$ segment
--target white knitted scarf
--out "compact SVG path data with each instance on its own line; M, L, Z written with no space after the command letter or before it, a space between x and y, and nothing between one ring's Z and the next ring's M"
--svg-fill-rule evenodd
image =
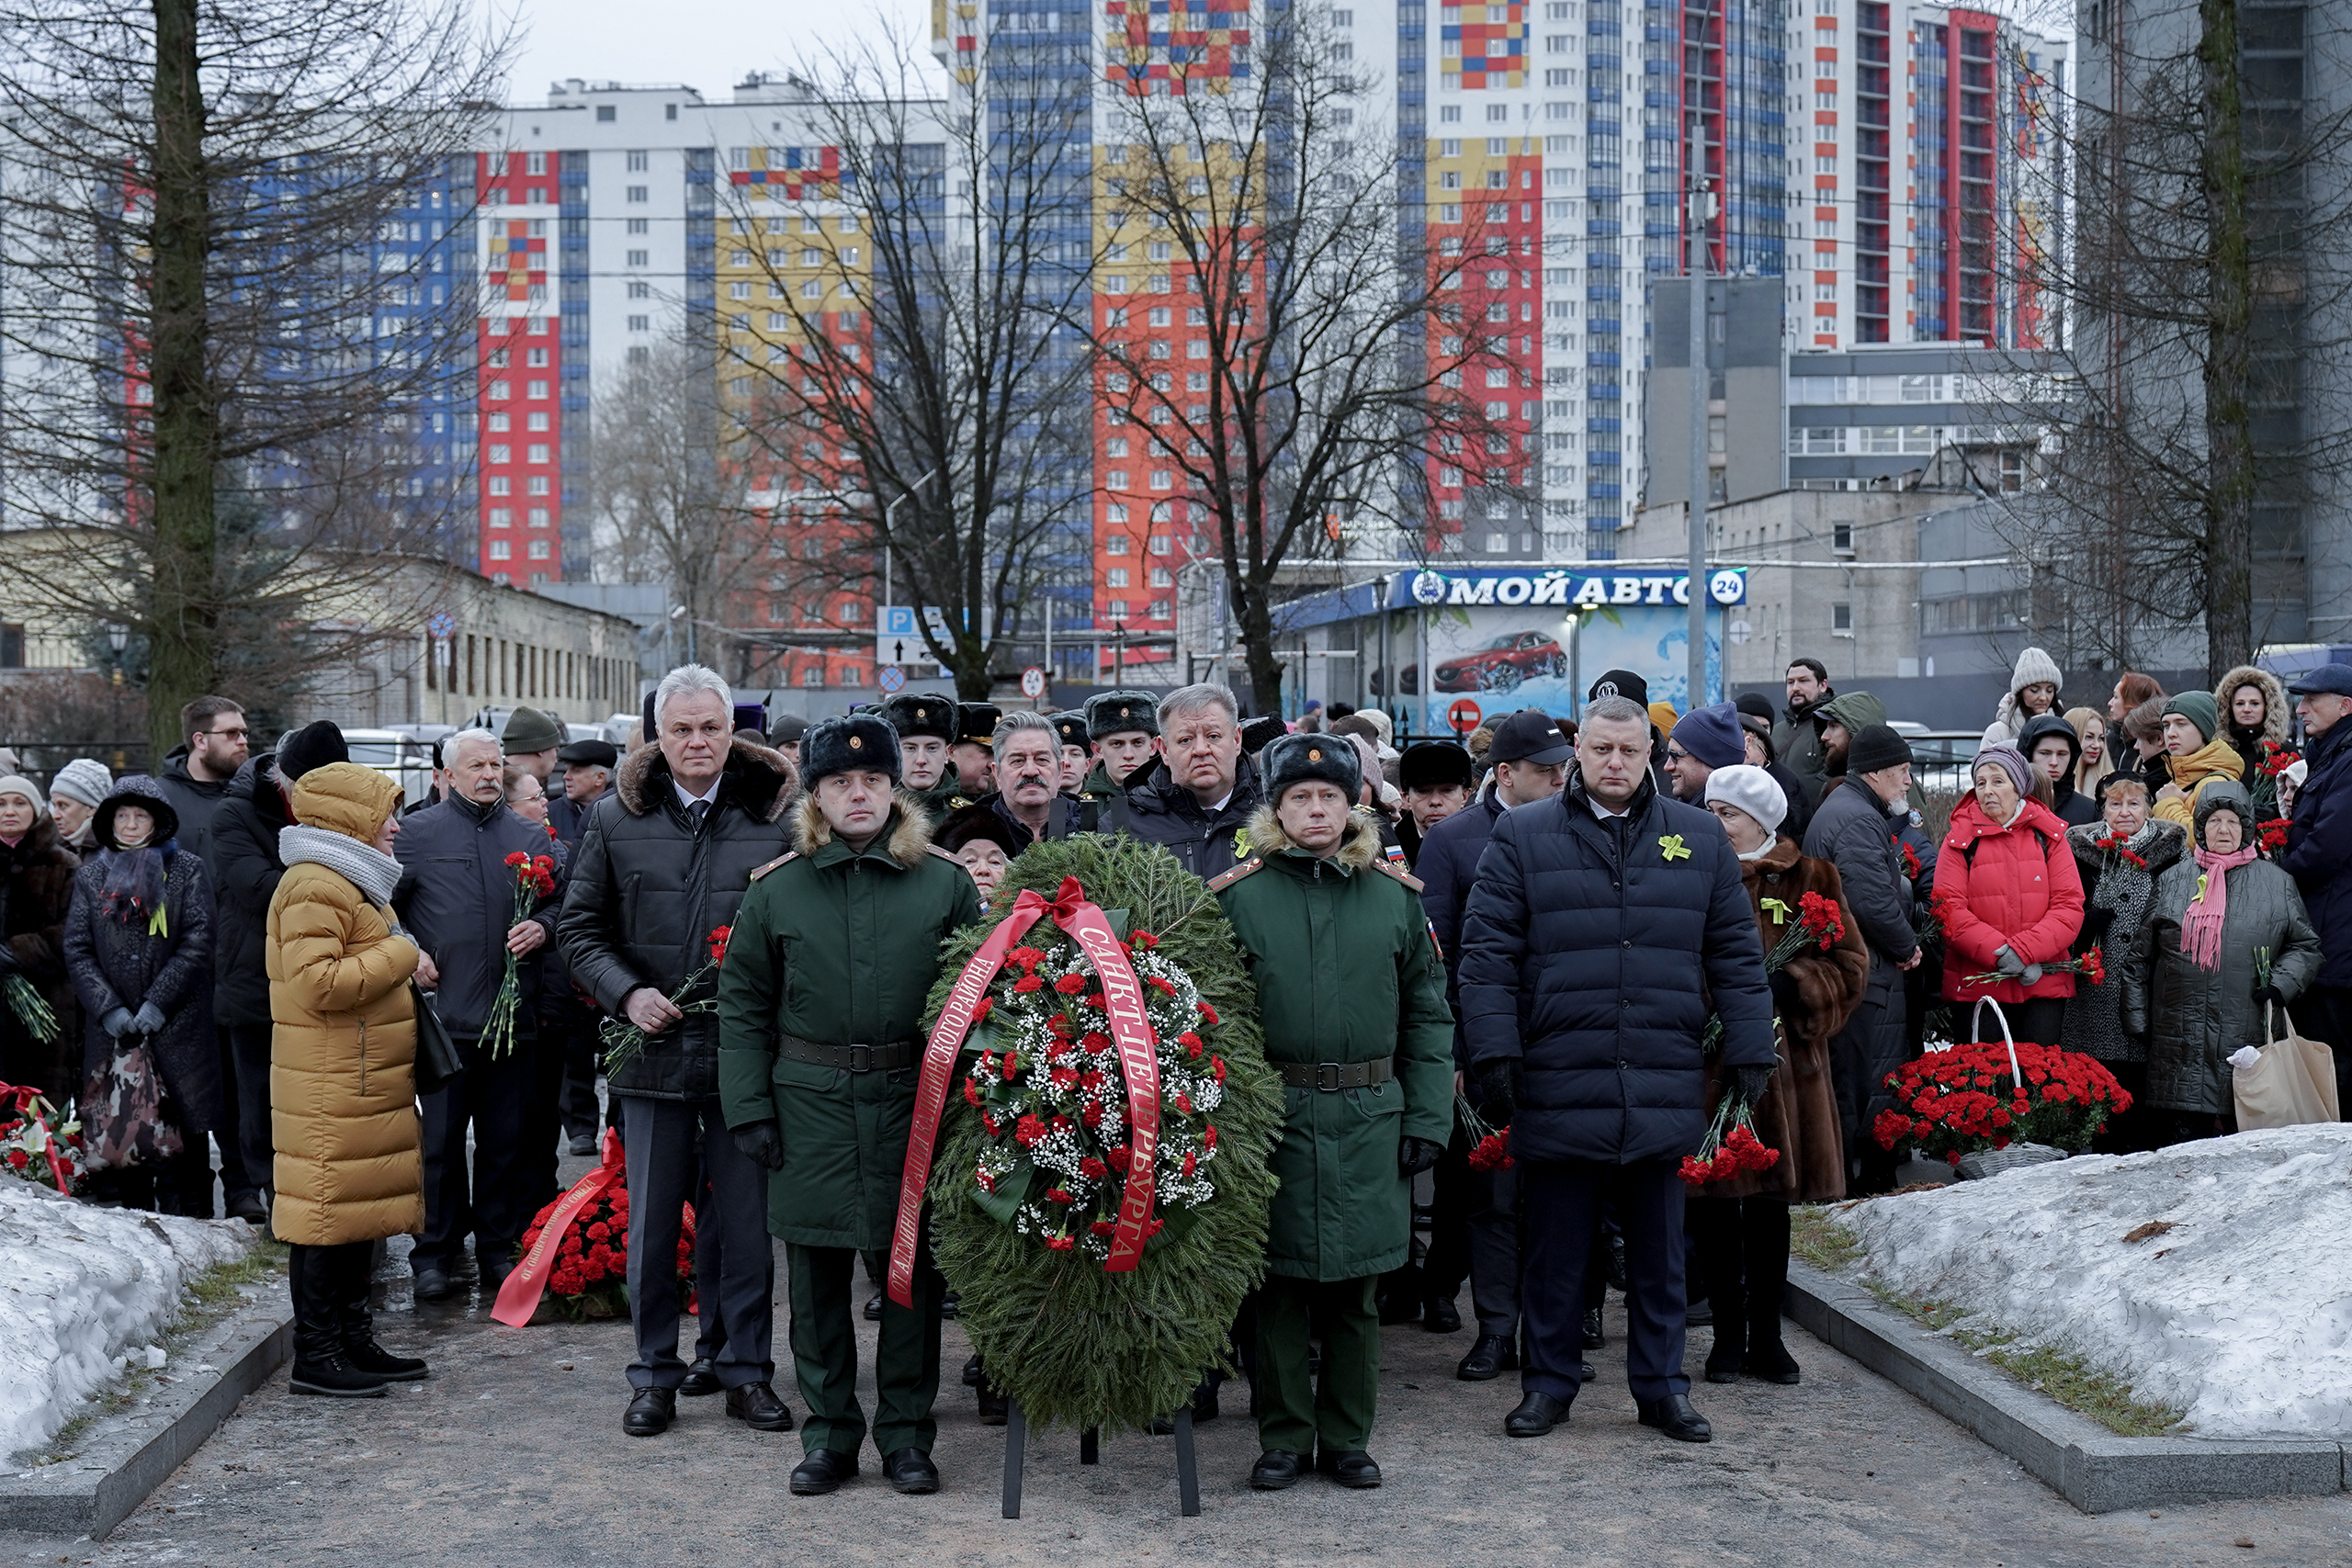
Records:
M317 863L345 877L379 907L388 906L401 872L401 863L391 856L335 831L296 825L281 829L278 837L279 856L284 864Z

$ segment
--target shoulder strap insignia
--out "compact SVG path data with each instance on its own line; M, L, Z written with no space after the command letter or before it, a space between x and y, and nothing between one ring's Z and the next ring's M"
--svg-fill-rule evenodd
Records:
M750 874L750 880L754 883L770 873L797 858L799 852L792 851L753 870Z
M963 869L962 863L955 854L934 844L927 844L926 848L929 853L939 857L957 865L959 869Z
M1372 863L1374 868L1396 881L1418 895L1423 890L1424 884L1399 865L1385 858L1376 858Z
M1207 886L1212 893L1219 892L1261 869L1264 863L1261 859L1253 858L1240 863L1208 882Z

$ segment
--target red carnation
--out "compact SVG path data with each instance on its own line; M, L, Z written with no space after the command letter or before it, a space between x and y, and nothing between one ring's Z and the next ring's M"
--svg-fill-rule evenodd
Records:
M1082 973L1072 973L1054 981L1054 989L1065 995L1076 995L1085 989L1088 981Z
M1033 1147L1043 1141L1048 1134L1047 1125L1033 1114L1026 1114L1020 1119L1015 1131L1015 1139L1024 1147Z
M1212 1124L1205 1127L1204 1135L1205 1146L1212 1150L1216 1147L1218 1136L1218 1129Z
M1018 1069L1018 1053L1009 1048L1004 1054L1001 1066L1001 1077L1006 1081L1013 1080Z
M1204 1048L1198 1035L1188 1031L1177 1035L1177 1043L1184 1047L1189 1056L1197 1057Z
M1209 1025L1216 1026L1221 1021L1215 1010L1204 999L1196 1004L1199 1013Z
M1159 939L1151 932L1139 929L1131 932L1131 945L1147 951L1156 948L1159 944Z
M1105 1220L1098 1220L1091 1223L1089 1228L1092 1235L1106 1236L1115 1234L1116 1226L1114 1223Z
M1220 1083L1225 1081L1227 1071L1226 1065L1221 1057L1211 1056L1211 1073L1214 1081Z
M1012 988L1015 992L1023 994L1035 992L1043 988L1043 982L1033 974L1023 976L1015 981Z
M531 857L525 852L518 851L508 853L503 859L503 863L509 867L517 867L528 864Z
M982 1105L983 1100L975 1078L968 1075L964 1081L964 1097L971 1106L978 1108Z
M1129 1169L1133 1153L1127 1145L1120 1144L1110 1147L1104 1151L1104 1158L1110 1166L1124 1173Z
M1073 1239L1067 1235L1052 1235L1045 1238L1049 1250L1067 1251L1072 1250L1074 1244Z
M1049 1201L1058 1203L1067 1204L1076 1201L1073 1195L1062 1188L1057 1187L1048 1190L1046 1196Z
M1090 1179L1100 1180L1108 1174L1108 1168L1103 1161L1090 1156L1082 1157L1080 1163L1080 1173Z

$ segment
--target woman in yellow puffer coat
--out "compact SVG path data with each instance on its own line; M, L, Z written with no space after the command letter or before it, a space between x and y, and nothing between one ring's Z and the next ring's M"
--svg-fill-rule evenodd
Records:
M424 1361L390 1355L373 1337L368 1292L373 1241L424 1226L420 1128L414 1089L415 1018L412 980L420 955L389 906L401 867L390 852L399 829L400 790L383 773L346 761L303 773L289 802L296 823L280 830L279 852L287 869L268 908L266 954L274 1029L270 1083L275 1160L274 1229L292 1247L291 1272L296 1321L295 1393L380 1398L388 1382L425 1377Z

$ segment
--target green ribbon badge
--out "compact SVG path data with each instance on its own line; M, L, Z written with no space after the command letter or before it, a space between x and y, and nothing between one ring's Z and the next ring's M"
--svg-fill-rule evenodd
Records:
M1790 913L1790 908L1786 902L1778 898L1765 898L1760 901L1760 908L1772 914L1775 926L1784 925Z
M1692 853L1684 844L1682 838L1679 834L1662 835L1658 840L1663 859L1669 863L1679 859L1689 859Z

